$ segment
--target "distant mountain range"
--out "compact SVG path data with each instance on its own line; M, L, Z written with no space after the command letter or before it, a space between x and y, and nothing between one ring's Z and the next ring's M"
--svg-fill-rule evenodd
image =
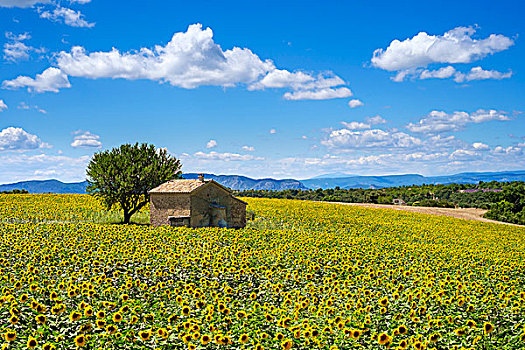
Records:
M225 186L235 190L246 190L250 189L255 190L275 190L298 189L307 190L308 188L303 185L299 180L289 179L278 180L269 178L261 179L253 179L245 176L235 175L222 175L206 174L203 176L207 179L211 179ZM194 173L187 173L182 176L187 179L197 179L198 174Z
M354 176L342 177L338 174L332 178L328 175L300 181L307 187L313 189L322 188L324 189L338 187L345 189L356 188L378 188L404 186L428 184L446 184L457 183L464 184L468 183L473 184L477 183L481 181L487 182L492 181L506 182L513 181L525 181L525 170L521 171L485 172L458 173L454 175L427 177L416 174L373 176Z
M15 189L26 190L30 193L86 193L85 189L87 185L87 181L71 183L65 183L58 180L37 180L25 181L9 184L0 185L0 192L5 191L11 191Z
M426 177L418 174L371 176L360 176L340 174L328 174L300 181L292 179L277 180L269 178L263 179L255 179L238 175L223 175L205 174L205 178L214 180L234 190L276 190L297 189L301 190L323 188L323 189L339 187L344 189L357 188L378 188L430 184L473 183L495 181L503 182L514 181L525 181L525 170L518 171L464 173L444 176ZM11 191L15 189L26 190L31 193L85 193L87 182L66 183L56 180L32 180L0 185L0 191ZM198 175L194 173L187 173L182 176L187 179L196 179Z
M205 179L212 179L220 183L225 186L235 190L243 190L252 189L259 190L263 189L268 190L276 190L297 189L308 190L300 181L291 179L278 180L274 179L253 179L248 177L236 175L223 175L205 174ZM9 184L0 185L0 192L5 191L11 191L15 189L26 190L30 193L86 193L87 181L71 183L66 183L56 180L33 180L31 181L25 181ZM195 173L187 173L182 176L187 179L196 179L199 175Z

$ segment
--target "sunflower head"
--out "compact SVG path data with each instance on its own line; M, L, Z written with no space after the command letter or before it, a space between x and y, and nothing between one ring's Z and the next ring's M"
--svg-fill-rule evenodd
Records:
M11 342L15 340L17 336L17 335L16 331L12 330L8 330L8 331L4 333L4 339L9 342Z
M487 322L485 324L484 322L483 330L485 334L489 334L493 332L494 331L494 327L491 323Z
M35 349L38 344L37 340L33 337L29 337L27 343L27 347L30 349Z
M75 339L75 343L77 346L78 347L84 347L86 344L86 337L83 335L78 335Z

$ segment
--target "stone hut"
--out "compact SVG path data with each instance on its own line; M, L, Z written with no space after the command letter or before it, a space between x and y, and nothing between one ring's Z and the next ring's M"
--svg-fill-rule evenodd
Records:
M212 180L206 180L200 175L198 179L188 180L171 180L149 191L150 197L150 221L153 226L168 225L172 226L203 227L211 226L216 227L241 228L246 226L246 209L247 203L233 196L230 189Z

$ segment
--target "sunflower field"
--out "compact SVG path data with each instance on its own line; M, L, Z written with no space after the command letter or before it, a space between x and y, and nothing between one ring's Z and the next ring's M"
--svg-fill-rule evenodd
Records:
M208 228L197 229L100 224L93 219L103 208L87 195L22 195L0 195L0 334L3 349L352 349L525 349L525 228L398 211L299 201L245 198L257 217L243 230Z

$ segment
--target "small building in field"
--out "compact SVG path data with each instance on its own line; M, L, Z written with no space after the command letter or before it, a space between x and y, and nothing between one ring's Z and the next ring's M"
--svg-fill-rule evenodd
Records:
M200 175L198 179L186 180L171 180L149 191L150 197L150 221L153 226L160 226L164 225L194 227L216 227L239 228L246 227L246 209L247 203L233 196L232 191L228 188L212 180L206 180Z
M397 198L398 199L393 199L393 204L396 205L406 205L405 201L403 199Z

